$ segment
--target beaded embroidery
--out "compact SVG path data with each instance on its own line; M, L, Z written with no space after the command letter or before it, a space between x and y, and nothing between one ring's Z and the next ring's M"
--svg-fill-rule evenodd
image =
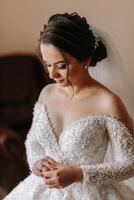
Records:
M33 116L34 114L32 125L25 142L28 160L31 171L31 174L14 189L4 200L54 200L106 200L132 200L134 196L134 191L127 188L129 187L116 182L122 181L133 176L134 176L134 137L125 126L124 124L117 119L106 115L99 115L93 116L89 115L79 120L73 122L62 131L62 135L58 141L55 134L46 109L43 105L37 102L34 109ZM83 169L84 177L83 183L74 183L69 186L59 190L55 189L49 189L40 176L39 178L32 173L32 166L34 162L46 156L45 155L53 157L57 161L79 166ZM112 151L113 149L114 159L110 162L105 162L105 157L109 143L111 143ZM125 193L121 193L122 189L125 189ZM116 189L115 191L113 188L113 184ZM119 198L120 194L122 198Z

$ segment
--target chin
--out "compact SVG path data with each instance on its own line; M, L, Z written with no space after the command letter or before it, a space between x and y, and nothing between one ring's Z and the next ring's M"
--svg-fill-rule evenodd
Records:
M66 87L70 85L66 82L64 81L62 82L57 83L58 85L62 87Z

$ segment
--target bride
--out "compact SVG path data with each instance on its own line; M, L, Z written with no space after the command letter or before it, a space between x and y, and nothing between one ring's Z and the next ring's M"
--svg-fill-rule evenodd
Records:
M25 142L28 162L31 172L29 176L23 181L8 195L3 199L6 200L95 200L134 200L134 191L127 186L123 181L134 176L134 140L132 119L123 102L119 96L101 83L96 80L89 74L90 68L97 67L96 64L107 57L107 49L100 38L87 22L85 18L80 16L76 13L66 14L57 14L50 17L47 25L45 25L40 37L40 49L43 63L51 79L55 80L56 83L49 85L42 90L38 100L35 105L33 115L33 121ZM106 160L107 155L109 159Z

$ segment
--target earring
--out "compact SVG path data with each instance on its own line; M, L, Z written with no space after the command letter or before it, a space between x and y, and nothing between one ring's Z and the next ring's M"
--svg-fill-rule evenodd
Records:
M87 71L89 66L87 65L84 66L85 71Z

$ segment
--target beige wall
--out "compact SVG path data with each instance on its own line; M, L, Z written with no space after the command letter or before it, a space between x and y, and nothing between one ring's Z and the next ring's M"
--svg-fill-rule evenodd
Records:
M50 15L59 12L71 12L76 11L87 18L90 23L95 26L108 33L111 37L116 45L123 63L123 64L128 72L131 79L133 80L134 66L134 62L133 58L134 54L133 52L134 40L134 4L134 0L59 0L55 1L45 0L0 0L0 54L8 53L13 52L35 52L38 43L37 41L39 37L39 31L42 29L43 25L47 20Z
M134 0L70 0L59 0L55 1L45 0L22 0L0 0L0 53L3 53L15 51L35 51L37 44L37 40L39 36L39 32L42 28L43 23L47 20L50 15L54 13L67 11L71 12L76 11L80 13L81 15L86 16L90 23L100 28L110 34L116 44L124 64L126 65L129 71L133 69L134 60L133 62L134 28L133 22L134 16L134 11L133 13L134 4Z

